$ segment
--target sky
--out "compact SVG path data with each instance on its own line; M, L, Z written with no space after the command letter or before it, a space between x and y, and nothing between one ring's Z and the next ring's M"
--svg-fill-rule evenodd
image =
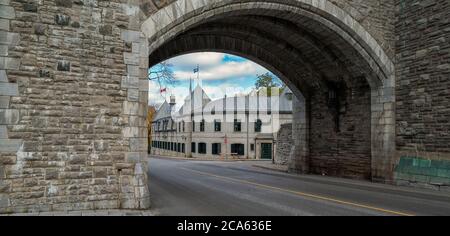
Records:
M182 106L185 98L189 95L189 82L192 77L193 88L199 84L202 86L208 96L213 100L222 98L226 95L231 96L247 94L255 88L255 83L258 75L270 72L265 68L247 59L237 56L228 54L211 52L203 52L201 53L195 53L187 54L169 59L167 62L172 65L172 69L176 79L176 83L172 85L165 85L167 92L161 94L159 84L153 81L149 81L149 105L153 105L159 107L165 100L169 100L170 95L175 95L178 109ZM200 72L198 81L197 76L193 71L199 65ZM283 84L278 79L277 80L278 83Z

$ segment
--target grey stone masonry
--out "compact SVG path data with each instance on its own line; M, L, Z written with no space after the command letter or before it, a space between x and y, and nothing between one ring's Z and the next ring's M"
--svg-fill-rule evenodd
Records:
M138 5L121 1L69 1L51 0L47 1L0 1L0 212L34 212L106 209L147 209L150 203L147 182L147 166L145 138L144 133L148 85L143 86L147 78L148 58L147 41L139 30L142 13Z

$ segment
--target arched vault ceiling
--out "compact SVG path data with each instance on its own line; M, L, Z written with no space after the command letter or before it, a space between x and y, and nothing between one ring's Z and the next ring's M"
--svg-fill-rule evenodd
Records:
M352 78L360 78L364 75L362 71L371 71L369 67L357 66L332 44L338 41L328 42L329 38L321 39L296 25L286 21L264 16L241 15L209 20L178 35L152 53L150 60L151 65L174 56L195 51L219 51L242 55L248 58L258 58L260 62L264 60L265 68L269 64L278 71L285 77L289 74L297 74L290 82L299 84L303 87L302 92L306 95L313 88L326 89L328 82L337 82L343 80L348 84L352 83ZM244 51L240 51L235 45L240 43L248 44L264 50L255 50L248 48ZM259 59L263 54L270 54L272 59ZM358 52L348 52L354 57ZM273 66L276 57L278 66ZM365 76L374 76L368 72ZM190 36L193 43L189 44ZM214 42L205 42L212 39ZM281 64L285 69L280 68Z
M213 51L229 53L244 57L254 61L260 64L273 72L288 84L300 89L303 95L307 96L313 88L318 88L325 89L326 84L322 83L317 74L312 74L313 70L306 68L304 64L297 64L299 59L281 47L272 48L268 51L267 47L262 47L254 42L228 35L215 35L211 34L205 35L200 34L196 35L182 35L164 45L150 55L150 66L162 61L171 58L171 57L188 53L206 51Z

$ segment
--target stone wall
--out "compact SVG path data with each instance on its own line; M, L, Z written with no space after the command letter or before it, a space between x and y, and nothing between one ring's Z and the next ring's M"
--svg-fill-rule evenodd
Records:
M287 123L289 124L282 124L277 134L276 145L276 152L274 160L275 164L286 165L288 164L291 152L292 147L294 142L293 141L292 132L293 126L292 128L292 123Z
M396 0L396 33L397 37L396 46L396 69L397 73L396 90L397 101L396 106L396 130L397 164L401 158L413 158L438 161L450 160L450 89L450 2L446 0L406 1ZM425 178L414 181L425 183L430 181Z
M395 22L395 9L394 0L329 0L347 12L367 30L378 42L391 59L395 57L395 36L394 32Z
M310 118L311 122L310 137L310 159L309 168L311 173L352 178L371 179L371 115L369 86L363 78L354 78L352 84L342 84L337 87L338 104L330 102L328 93L317 93L311 100L311 113Z
M0 100L0 140L0 212L17 212L114 208L146 208L149 204L145 159L146 145L146 134L142 134L147 105L146 82L146 70L148 63L146 47L147 42L139 31L139 7L121 3L124 1L69 0L35 1L8 0L0 2Z

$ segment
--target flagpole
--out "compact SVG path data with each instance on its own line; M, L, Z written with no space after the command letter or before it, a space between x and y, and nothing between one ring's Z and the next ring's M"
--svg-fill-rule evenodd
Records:
M199 63L197 66L197 83L200 84L199 77L200 72L199 67Z

